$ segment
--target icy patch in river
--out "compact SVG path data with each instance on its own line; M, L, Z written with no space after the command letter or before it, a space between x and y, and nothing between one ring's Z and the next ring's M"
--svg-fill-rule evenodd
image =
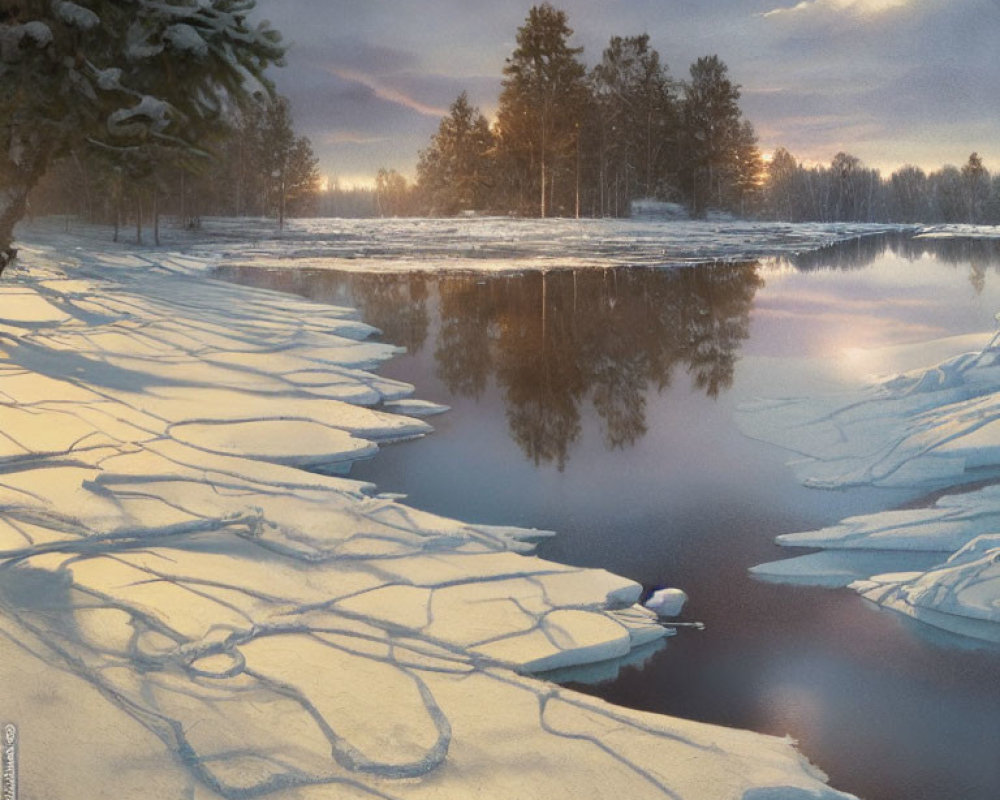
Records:
M528 554L539 531L465 524L412 509L358 481L299 470L302 465L345 467L382 443L426 435L428 424L394 411L426 414L444 409L408 399L413 388L368 372L396 349L366 340L371 331L352 311L206 279L204 262L187 254L118 249L88 254L63 236L58 247L38 243L22 247L22 264L0 283L0 623L5 716L21 726L21 785L35 796L312 797L309 786L335 784L337 797L466 798L486 784L494 797L656 796L674 798L840 798L785 740L615 708L524 674L623 657L670 632L638 604L639 585L606 572L561 566Z
M559 268L634 266L669 266L716 261L740 261L812 251L857 238L901 229L897 226L852 223L796 224L754 222L668 221L597 219L548 219L475 218L469 219L295 220L279 239L261 238L259 229L256 242L246 244L250 232L238 226L239 243L223 248L226 261L237 265L250 259L257 267L330 269L363 272L454 269L481 271L541 270ZM218 235L234 222L219 220L209 224L209 232Z
M1000 334L981 350L953 356L932 368L908 372L858 392L817 399L773 399L742 410L741 423L746 433L796 452L792 467L805 485L833 489L860 485L942 489L997 475L1000 460ZM751 572L764 579L850 586L873 602L942 629L985 640L1000 640L1000 486L989 486L978 491L941 497L932 507L889 511L848 519L822 530L782 535L777 540L782 546L824 548L823 552L757 566Z
M199 231L193 232L164 227L161 234L165 242L192 248L193 252L234 265L279 269L326 269L343 271L388 272L447 270L510 272L584 267L647 266L672 266L719 261L738 262L767 257L799 255L881 233L917 230L912 226L862 223L791 223L744 221L608 219L540 219L493 217L455 219L335 219L325 218L288 220L284 231L277 231L274 220L242 218L205 218ZM23 230L44 232L47 237L58 236L61 227L52 220L42 220ZM106 241L111 233L87 225L78 233Z

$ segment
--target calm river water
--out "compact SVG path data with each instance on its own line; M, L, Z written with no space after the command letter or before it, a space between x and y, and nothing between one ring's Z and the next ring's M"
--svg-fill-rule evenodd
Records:
M417 396L451 405L452 412L432 419L436 432L424 440L387 447L372 461L355 465L352 475L408 496L409 504L469 521L539 527L560 533L540 547L540 555L564 563L605 568L650 586L680 585L692 596L684 617L705 622L704 632L683 631L642 665L609 672L599 683L574 683L580 676L559 676L577 688L627 706L792 737L837 787L871 800L996 800L1000 795L1000 650L939 636L867 604L849 590L766 584L749 578L747 567L790 554L772 544L774 535L831 524L846 516L923 501L913 493L883 490L817 491L798 486L784 464L788 454L742 436L733 418L737 406L759 396L825 391L867 379L893 364L894 347L946 336L991 331L1000 305L1000 247L986 243L918 244L899 239L873 239L791 261L712 265L665 270L615 269L504 275L447 274L374 275L226 268L219 277L352 305L408 353L383 366L382 373L417 385Z

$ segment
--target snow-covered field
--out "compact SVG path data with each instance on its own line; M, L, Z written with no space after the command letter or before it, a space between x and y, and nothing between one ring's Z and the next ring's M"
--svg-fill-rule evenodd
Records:
M812 251L877 233L916 229L912 226L853 223L825 223L725 222L686 220L664 222L645 220L595 219L535 219L476 217L459 219L290 219L284 231L278 232L272 219L205 218L199 231L190 232L164 226L164 241L230 263L272 268L307 268L365 272L421 270L519 271L577 267L668 266L715 261L743 261ZM110 240L110 229L74 225L74 234L102 244ZM60 227L51 220L42 220L34 226L24 225L25 234L35 229L48 235L58 234ZM134 231L122 230L122 241L134 239Z
M0 503L0 604L2 716L20 725L20 783L24 796L51 797L547 798L614 796L760 800L840 797L786 740L621 709L530 677L530 672L621 657L669 633L637 602L641 587L607 572L566 567L531 556L530 540L546 532L471 525L423 513L343 475L351 460L372 455L380 444L430 433L421 415L445 409L409 400L413 389L372 372L395 348L366 340L372 330L350 310L214 281L204 273L220 258L269 263L280 250L275 243L240 244L242 225L218 223L184 251L109 245L93 230L71 235L40 226L21 229L21 261L0 282ZM557 244L547 243L544 223L517 223L514 264L564 258L562 247L583 236L622 236L623 223L552 225ZM339 265L356 259L360 242L374 236L372 269L388 264L420 226L401 222L346 224ZM413 262L438 263L448 225L462 266L473 262L459 222L429 222L433 244ZM704 243L681 246L686 258L716 242L713 258L745 257L761 240L738 252L730 242L742 234L704 228ZM680 230L646 236L634 228L644 254L686 235ZM833 232L781 233L782 240L823 244ZM498 223L485 221L474 242L488 242ZM620 241L595 261L624 258ZM305 235L311 259L328 245ZM303 471L324 463L340 476Z

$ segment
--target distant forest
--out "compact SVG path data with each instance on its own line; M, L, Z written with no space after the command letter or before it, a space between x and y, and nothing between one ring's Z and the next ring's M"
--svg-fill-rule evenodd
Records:
M545 2L531 9L516 37L516 47L506 62L494 124L461 93L420 155L413 183L395 169L380 169L373 188L322 186L310 140L295 134L288 104L283 98L260 97L228 111L221 135L204 145L211 158L108 160L98 151L80 147L55 164L31 196L31 213L76 213L96 221L135 225L141 239L143 222L153 225L164 212L194 227L203 215L275 217L280 227L288 216L439 216L487 214L545 217L629 217L637 199L671 203L675 212L698 217L713 214L786 221L954 222L1000 224L1000 174L992 176L975 152L961 167L945 166L931 173L906 165L886 177L848 153L837 153L828 166L805 166L783 147L764 160L753 127L740 110L740 88L717 55L704 56L690 66L687 80L674 79L647 35L612 37L598 64L589 69L581 59L583 50L570 44L572 33L566 13Z

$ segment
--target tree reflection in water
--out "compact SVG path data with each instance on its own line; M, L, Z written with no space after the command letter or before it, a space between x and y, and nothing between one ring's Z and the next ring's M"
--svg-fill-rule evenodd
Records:
M493 380L502 395L512 436L533 463L565 467L571 446L581 434L581 405L590 401L600 421L605 445L613 449L634 445L646 432L646 403L648 391L668 388L677 369L686 369L694 386L713 399L731 386L741 343L749 336L749 314L757 290L763 285L758 262L703 265L663 270L630 267L601 270L568 270L495 276L469 273L356 274L327 271L259 271L230 268L221 273L229 279L307 295L318 300L355 304L366 321L382 330L386 340L419 352L432 329L436 329L434 352L437 374L452 394L479 399Z
M888 251L911 262L929 255L944 263L963 267L968 266L970 284L977 295L981 295L985 288L988 271L1000 272L1000 240L989 238L920 238L908 233L889 234L865 237L777 259L777 263L787 264L801 271L838 269L846 271L865 268Z

